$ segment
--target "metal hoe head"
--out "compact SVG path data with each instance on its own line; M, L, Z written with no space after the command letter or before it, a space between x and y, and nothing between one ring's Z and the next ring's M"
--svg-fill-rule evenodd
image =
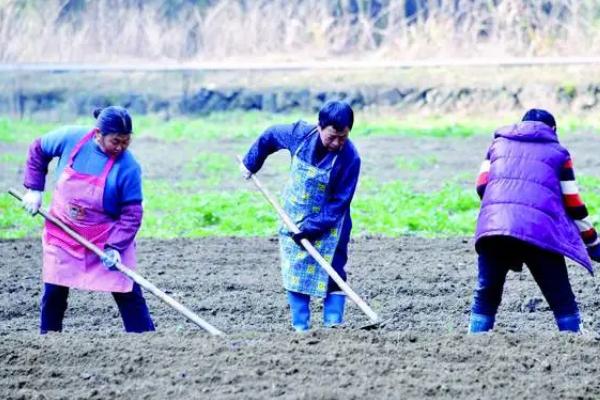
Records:
M389 323L391 319L385 319L387 320L382 320L374 321L360 327L359 329L364 330L368 330L366 331L380 329L384 327Z

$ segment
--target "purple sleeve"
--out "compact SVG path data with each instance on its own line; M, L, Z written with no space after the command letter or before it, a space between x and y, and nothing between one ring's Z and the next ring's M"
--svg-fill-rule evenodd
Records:
M110 234L105 247L109 247L122 252L132 243L141 225L143 213L143 208L141 203L127 205L122 208L120 216Z
M38 138L30 145L26 162L24 176L24 186L29 189L43 191L45 187L45 180L48 170L48 166L52 159L52 156L45 153L44 152L41 145L41 138Z

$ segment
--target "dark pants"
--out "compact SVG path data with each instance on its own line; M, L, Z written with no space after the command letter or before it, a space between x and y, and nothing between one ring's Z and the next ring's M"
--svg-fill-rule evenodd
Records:
M519 270L524 262L526 264L553 312L557 320L565 316L578 315L578 307L568 277L564 256L544 250L536 246L508 237L492 237L480 239L477 248L479 253L478 266L479 266L478 285L474 292L472 308L473 313L491 317L495 316L502 297L503 288L507 273L511 269Z
M126 332L138 332L155 331L154 325L140 287L137 283L134 283L132 291L125 293L112 293L121 315ZM67 308L67 300L69 292L68 287L45 283L44 290L41 301L41 320L40 331L43 335L49 331L62 331L62 325L65 312Z
M347 274L345 270L345 265L347 261L347 256L344 251L344 255L338 255L336 251L333 259L332 266L335 271L339 274L343 281L347 281ZM342 290L338 285L333 279L329 278L328 282L327 293L337 292Z
M347 281L347 274L345 270L345 266L348 260L347 250L348 250L349 235L340 238L340 241L336 249L332 260L331 265L335 271L339 274L343 281ZM329 278L328 283L327 293L341 291L341 289L333 279Z

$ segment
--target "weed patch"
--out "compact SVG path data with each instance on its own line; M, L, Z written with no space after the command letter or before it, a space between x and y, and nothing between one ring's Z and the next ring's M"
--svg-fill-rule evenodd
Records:
M194 191L198 184L193 181L177 183L158 181L146 181L144 185L144 202L145 214L140 236L161 238L216 236L270 236L276 234L279 224L275 211L263 200L258 192L242 190L236 191ZM480 203L474 190L454 182L448 183L439 190L428 192L416 192L411 184L401 181L382 183L367 179L362 182L359 190L351 206L355 235L368 234L394 237L400 235L416 235L430 237L459 236L472 235ZM18 238L41 235L41 218L32 218L21 209L19 203L7 194L0 194L0 238ZM600 178L582 175L578 179L593 222L600 222ZM46 192L44 204L49 204L49 196Z
M309 122L314 122L314 115L286 114L277 114L261 112L229 112L227 113L217 113L196 118L179 118L166 121L154 116L134 116L134 133L136 137L149 137L166 141L222 141L250 139L257 138L269 125L284 124L303 119ZM488 135L499 126L511 123L513 121L485 120L469 116L459 120L455 117L415 116L379 115L375 117L359 111L350 137L355 138L374 136L396 136L446 138L462 138L480 134ZM23 120L0 118L0 142L9 143L26 143L62 125ZM572 116L561 117L560 135L581 131L600 131L600 123L591 119L587 120ZM89 119L74 120L74 125L91 125Z

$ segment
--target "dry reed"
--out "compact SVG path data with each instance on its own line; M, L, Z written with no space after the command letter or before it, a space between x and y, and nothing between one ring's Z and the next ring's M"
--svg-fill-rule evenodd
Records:
M358 9L349 12L350 0L340 0L341 6L332 9L332 1L320 0L205 0L0 0L0 62L90 62L94 63L244 61L260 60L264 61L365 60L408 60L451 57L557 56L562 57L600 55L600 0L445 0L408 18L405 11L405 0L378 0L383 6L377 14L368 6L372 1L358 0Z

